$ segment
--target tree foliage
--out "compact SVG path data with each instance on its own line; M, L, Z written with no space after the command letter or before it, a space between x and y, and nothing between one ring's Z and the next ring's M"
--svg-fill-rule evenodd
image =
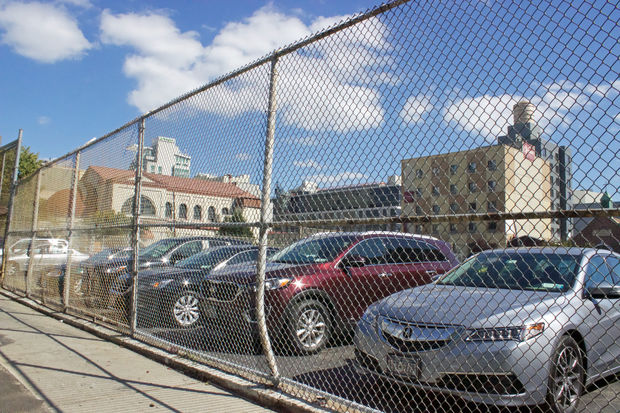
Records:
M228 236L241 237L246 238L253 239L253 235L252 230L248 227L221 227L219 231L220 235ZM224 222L237 222L242 223L246 221L244 217L242 208L235 208L232 215L224 218Z

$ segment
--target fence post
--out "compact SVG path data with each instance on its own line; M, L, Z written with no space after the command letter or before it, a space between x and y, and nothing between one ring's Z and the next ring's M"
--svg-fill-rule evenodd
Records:
M29 280L33 277L34 263L34 249L38 225L38 217L39 201L40 189L42 170L37 171L35 192L32 221L32 236L30 246L28 250L28 265L25 277L26 287L26 296L30 298L30 284ZM41 295L44 297L44 294Z
M263 185L260 222L259 239L259 246L257 266L257 293L256 297L257 315L257 319L261 343L275 384L279 382L280 376L277 364L267 329L265 310L264 304L265 282L266 252L268 235L268 231L271 225L270 207L271 201L271 187L273 152L275 128L276 106L276 89L278 56L276 51L271 61L271 67L267 125L265 145Z
M8 236L10 229L11 222L13 218L13 203L16 189L19 170L19 160L21 152L22 133L23 133L22 129L19 129L16 148L13 174L10 186L10 192L7 210L7 214L4 238L4 248L2 260L2 284L4 287L4 273L7 267L8 249Z
M132 230L132 240L133 256L131 272L132 278L130 309L130 321L131 336L135 335L137 324L137 293L138 281L137 277L139 267L138 258L140 222L141 192L141 185L143 161L143 151L145 123L145 118L141 118L138 134L138 145L135 176L134 191L134 204Z
M75 218L76 200L78 194L79 170L80 157L81 151L76 153L72 187L70 193L71 204L70 209L70 214L68 226L68 253L64 276L63 293L63 311L66 312L69 305L70 295L71 276L72 254L72 246L73 230Z

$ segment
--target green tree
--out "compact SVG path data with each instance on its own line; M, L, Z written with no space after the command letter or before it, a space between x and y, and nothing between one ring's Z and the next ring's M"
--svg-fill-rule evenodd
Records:
M31 174L41 167L44 162L39 159L39 154L31 152L29 146L23 146L20 155L18 175L20 179L27 176Z
M220 235L246 238L253 239L253 234L251 228L247 227L222 227L218 230ZM237 222L241 223L246 222L244 217L242 208L236 208L233 212L232 216L224 218L224 222Z

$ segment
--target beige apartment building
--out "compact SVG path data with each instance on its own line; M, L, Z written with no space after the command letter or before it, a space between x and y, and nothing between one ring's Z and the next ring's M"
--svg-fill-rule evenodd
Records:
M548 211L551 207L550 164L526 149L521 150L507 145L494 145L463 151L402 160L402 217L409 217L435 215L484 214L500 212L521 212ZM552 239L551 219L531 219L525 220L443 222L405 225L405 232L430 234L449 242L462 259L478 250L493 247L504 247L512 238L526 236L546 240Z

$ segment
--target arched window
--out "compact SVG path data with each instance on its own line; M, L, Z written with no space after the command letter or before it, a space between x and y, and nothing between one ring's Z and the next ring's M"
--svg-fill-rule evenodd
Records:
M228 208L222 208L221 212L223 216L224 215L228 215L229 213L229 212Z
M166 202L165 207L165 217L167 218L171 218L172 216L173 210L172 205L170 202Z
M187 219L187 205L185 204L181 204L179 207L179 218L182 219Z
M140 215L147 216L156 216L156 210L154 205L152 201L147 197L143 195L141 196L140 209ZM133 197L126 199L121 209L121 212L128 215L132 215L134 210L133 205L134 205L134 201Z
M193 219L195 220L199 220L199 222L202 218L202 211L201 206L197 205L195 205L193 211Z
M208 220L211 222L215 222L216 220L216 215L215 208L212 206L211 205L208 209Z

